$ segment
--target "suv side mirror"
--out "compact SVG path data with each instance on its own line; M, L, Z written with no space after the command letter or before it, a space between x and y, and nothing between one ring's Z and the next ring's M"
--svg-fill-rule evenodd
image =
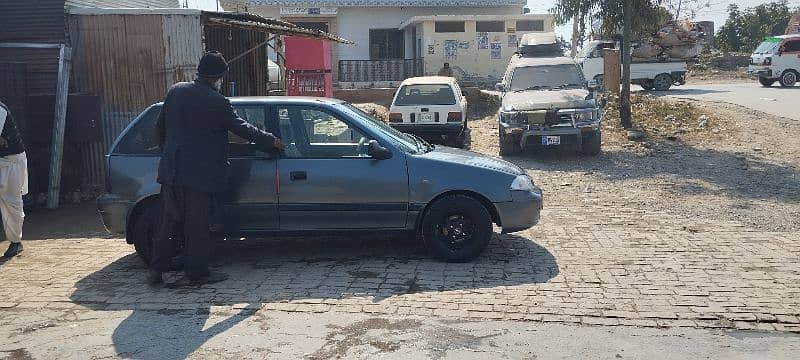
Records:
M496 83L495 86L495 88L497 91L504 92L506 91L505 85L502 83Z
M392 153L386 148L381 145L375 140L370 140L368 144L367 154L374 159L379 160L386 160L392 158Z

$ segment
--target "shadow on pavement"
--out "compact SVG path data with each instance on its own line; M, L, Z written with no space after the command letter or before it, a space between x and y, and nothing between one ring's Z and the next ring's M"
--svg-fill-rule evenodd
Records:
M650 143L648 152L638 153L627 151L605 151L596 157L582 157L572 153L549 151L504 158L526 169L564 171L588 171L603 175L612 181L624 181L632 179L665 176L669 178L685 191L692 194L715 193L725 193L733 196L754 199L767 199L783 203L800 203L800 169L790 166L769 162L751 154L697 148L679 141ZM704 182L714 186L706 186Z
M149 288L145 283L146 268L136 254L125 256L77 282L71 298L74 303L97 310L132 310L131 314L114 331L113 340L117 353L123 357L144 358L183 359L213 337L235 326L255 313L263 303L310 301L319 305L326 300L334 306L351 301L379 303L396 296L419 293L462 290L477 291L499 287L546 282L559 274L559 268L554 255L534 242L519 235L495 235L485 252L476 262L460 264L443 263L431 258L417 241L400 237L385 238L353 237L258 239L220 243L217 248L213 267L230 274L231 278L225 282L196 288ZM244 310L213 325L208 324L213 306L233 306Z
M694 96L711 94L720 93L727 93L731 91L720 90L706 89L691 89L678 87L674 87L669 90L664 91L648 90L639 89L640 92L650 94L657 96Z
M23 234L23 241L55 239L100 238L111 238L120 237L109 235L103 225L94 202L87 202L75 205L71 204L61 206L54 210L39 208L26 210L26 215Z

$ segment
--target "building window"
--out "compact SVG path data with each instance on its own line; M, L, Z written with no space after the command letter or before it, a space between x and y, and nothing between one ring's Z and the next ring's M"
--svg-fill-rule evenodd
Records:
M403 59L404 57L405 46L404 41L404 34L402 30L392 29L370 29L369 40L370 60L387 59Z
M317 30L329 33L329 24L326 22L294 22L294 24L302 28L313 30Z
M544 20L518 20L516 23L516 31L521 32L529 31L532 32L544 32Z
M465 32L465 21L436 21L435 24L435 33L448 33L461 32Z
M476 21L476 32L506 32L504 21Z

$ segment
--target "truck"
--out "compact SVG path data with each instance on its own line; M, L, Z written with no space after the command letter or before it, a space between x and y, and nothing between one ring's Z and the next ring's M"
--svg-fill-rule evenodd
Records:
M674 85L684 85L688 66L684 60L659 57L655 56L650 58L634 57L631 66L631 82L640 86L646 90L667 91ZM610 40L594 40L587 43L574 59L580 66L586 79L593 79L602 85L604 74L604 49L613 49L618 48L618 43Z
M757 77L760 84L765 87L771 87L777 80L782 87L793 87L800 77L800 34L794 34L792 35L786 35L770 37L766 38L752 54L748 72L752 77Z

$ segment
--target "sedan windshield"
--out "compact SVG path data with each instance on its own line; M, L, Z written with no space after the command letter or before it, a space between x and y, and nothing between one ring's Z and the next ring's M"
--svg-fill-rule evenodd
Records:
M572 86L583 86L583 79L577 67L571 64L563 64L559 65L550 65L521 67L514 69L510 86L512 90L545 89Z
M418 85L404 85L399 91L395 100L394 105L399 106L428 105L456 105L456 99L452 89L449 84L420 84Z
M384 135L387 140L402 150L409 153L418 153L423 151L418 145L418 141L408 135L401 132L391 127L382 121L375 118L352 104L347 103L343 103L341 109L348 115L362 120L362 124L372 131L379 132Z

